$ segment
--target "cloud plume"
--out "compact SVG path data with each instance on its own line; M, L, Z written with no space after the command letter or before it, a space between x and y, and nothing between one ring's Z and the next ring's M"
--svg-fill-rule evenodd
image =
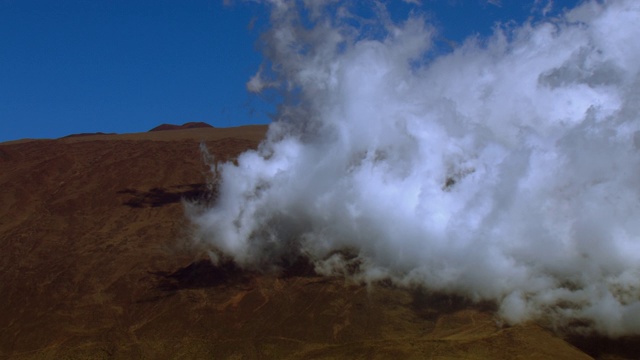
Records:
M609 335L640 334L640 41L640 3L634 0L588 1L558 17L507 29L498 29L487 39L471 38L450 53L437 55L433 49L434 30L417 14L399 23L392 22L381 7L374 9L378 22L356 17L342 2L326 1L306 7L302 2L274 0L270 4L272 28L263 37L269 72L259 74L261 80L278 86L285 99L260 148L241 155L235 163L218 164L219 196L214 204L191 217L198 228L198 241L245 267L268 267L284 259L304 255L313 261L318 272L340 275L349 262L358 261L357 278L367 281L389 278L401 285L422 285L432 290L459 294L475 300L493 300L499 305L499 317L510 323L543 319L561 327L572 324ZM346 250L356 255L355 259L343 256Z

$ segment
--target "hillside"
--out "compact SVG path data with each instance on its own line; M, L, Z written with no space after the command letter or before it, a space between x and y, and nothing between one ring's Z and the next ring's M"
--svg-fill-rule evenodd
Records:
M279 274L263 274L240 270L231 263L216 267L207 260L206 252L191 245L182 199L206 199L212 195L206 181L210 175L199 150L201 140L218 160L231 159L246 149L256 147L266 130L264 125L231 129L202 128L120 135L99 135L0 144L0 295L0 358L29 359L227 358L232 359L334 358L457 359L588 359L592 357L535 323L503 328L493 316L491 304L473 304L457 297L427 293L419 288L403 289L384 283L369 287L340 278L320 278L302 259ZM601 356L630 354L635 345L600 339L600 349L584 338L573 341Z

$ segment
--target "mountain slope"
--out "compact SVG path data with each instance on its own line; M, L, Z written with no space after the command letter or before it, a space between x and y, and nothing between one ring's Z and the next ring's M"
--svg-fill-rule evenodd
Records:
M535 323L503 328L493 316L491 304L472 304L458 297L425 293L422 289L402 289L383 283L368 287L339 278L318 277L302 259L279 274L264 274L238 269L233 264L211 265L204 251L189 242L189 225L184 215L183 199L204 199L212 195L206 181L210 175L198 148L201 140L218 160L231 159L246 149L256 147L266 130L263 126L228 129L203 128L136 134L81 137L0 144L0 295L0 356L14 359L105 358L346 358L535 359L587 359L592 358Z

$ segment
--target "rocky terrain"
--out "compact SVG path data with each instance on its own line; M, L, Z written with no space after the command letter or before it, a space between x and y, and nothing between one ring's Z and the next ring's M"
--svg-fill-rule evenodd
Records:
M199 149L202 141L217 160L230 160L246 149L256 147L266 132L265 125L225 129L205 127L120 135L96 134L51 140L23 140L0 144L0 324L0 358L21 359L288 359L362 358L367 359L548 359L633 358L640 350L637 339L564 338L543 325L530 323L511 327L504 326L493 316L493 304L477 304L452 296L428 293L421 289L402 289L386 283L367 286L344 279L317 276L303 258L276 274L245 271L229 263L215 267L208 260L205 250L192 245L183 199L204 200L216 195L208 185L211 175Z

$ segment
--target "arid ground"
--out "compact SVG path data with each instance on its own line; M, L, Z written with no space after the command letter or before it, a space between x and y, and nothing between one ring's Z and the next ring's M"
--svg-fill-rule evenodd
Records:
M183 199L205 199L215 195L207 185L212 176L198 149L202 140L217 160L230 160L246 149L256 147L266 132L265 125L229 129L205 128L182 129L123 135L82 135L53 140L25 140L0 143L0 358L16 359L333 359L337 358L394 359L612 359L640 357L638 338L612 339L560 335L544 324L531 323L503 327L493 313L493 304L477 304L452 296L427 293L424 289L402 289L386 283L367 286L341 278L319 277L302 258L279 273L260 273L238 269L232 264L213 266L202 248L192 246L190 225L184 213Z

